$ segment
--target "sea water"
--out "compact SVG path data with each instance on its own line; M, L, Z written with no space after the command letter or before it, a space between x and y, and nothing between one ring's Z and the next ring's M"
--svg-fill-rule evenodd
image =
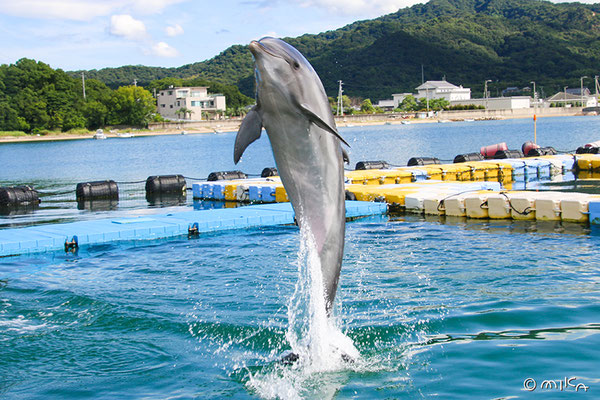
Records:
M598 231L585 225L523 221L470 221L459 218L380 216L348 222L343 268L332 321L325 319L318 295L318 258L295 226L250 229L169 240L126 242L85 247L74 254L57 252L0 259L0 397L5 398L291 398L551 398L596 397L600 388L600 256ZM472 151L474 145L523 140L526 136L527 121L467 123L449 134L445 124L425 126L409 133L388 127L349 128L342 133L353 142L353 151L367 159L402 160L415 155L439 155ZM176 139L190 140L186 137L119 139L106 149L123 158L142 157L128 152L147 148L146 159L120 170L103 165L120 163L90 149L89 178L144 179L144 175L174 173L207 175L209 170L230 169L231 165L208 156L229 153L233 135L202 136L181 147L197 150L200 162L187 164L167 156L182 151ZM41 182L51 190L85 178L83 172L70 168L61 179L50 168L46 155L55 154L69 165L68 149L75 153L98 142L50 143L51 153L41 144L0 145L0 156L5 168L0 180L18 184ZM4 227L24 217L30 223L44 222L49 215L64 219L97 218L111 213L152 212L140 200L102 213L78 209L67 199L28 215L4 216ZM571 147L593 140L599 120L590 117L548 121L554 131L572 132L572 138L543 144ZM164 156L165 172L152 159L152 141L163 148L176 148ZM245 160L249 173L267 165L271 155L261 153L261 160ZM289 365L280 361L291 350L304 356ZM33 166L19 166L19 157L29 149ZM422 150L405 150L412 136ZM445 139L446 146L427 142L436 136ZM338 355L356 350L350 363ZM495 125L495 134L485 131Z

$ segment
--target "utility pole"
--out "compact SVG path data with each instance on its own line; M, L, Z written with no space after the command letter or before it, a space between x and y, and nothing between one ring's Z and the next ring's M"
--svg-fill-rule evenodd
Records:
M342 87L343 83L341 80L338 81L339 85L338 93L337 108L337 115L339 116L343 115L343 102L342 95L343 91Z
M489 93L487 87L488 83L492 82L492 80L485 80L484 85L484 94L485 106L486 110L488 107L488 103Z
M565 109L567 105L567 90L568 86L564 86L564 105Z
M424 82L424 67L422 63L421 65L421 69L422 81L422 85Z
M589 78L586 76L584 76L580 78L580 91L581 105L582 109L584 106L584 102L583 97L584 99L583 92L583 81L585 78Z
M534 108L534 114L533 118L534 124L534 143L537 144L537 99L536 86L535 81L533 81L529 82L533 84L533 94L534 104L533 102Z
M85 79L84 72L81 72L82 80L83 99L86 100L86 96L85 83Z
M597 75L594 77L595 81L595 86L596 98L598 98L600 90L599 80L598 82L599 76Z

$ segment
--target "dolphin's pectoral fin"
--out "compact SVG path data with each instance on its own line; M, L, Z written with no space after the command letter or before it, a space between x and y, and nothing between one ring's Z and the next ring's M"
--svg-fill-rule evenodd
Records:
M350 146L340 135L335 128L326 122L313 111L310 108L306 103L304 103L299 105L303 113L308 117L310 121L314 123L321 128L328 131L333 134L345 144L349 147Z
M342 150L343 161L347 164L351 163L350 162L349 156L347 152L344 148L340 149Z
M255 105L246 116L242 122L235 140L234 151L234 162L237 164L246 148L261 136L262 126L262 119Z

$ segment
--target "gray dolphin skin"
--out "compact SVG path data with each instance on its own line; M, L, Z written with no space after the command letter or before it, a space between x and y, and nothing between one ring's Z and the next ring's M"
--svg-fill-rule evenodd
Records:
M298 50L280 39L266 37L250 43L250 50L254 57L257 89L257 103L243 120L236 138L234 150L234 160L236 164L248 145L260 137L263 125L266 130L271 144L277 168L300 227L309 229L314 238L321 264L326 308L329 315L335 298L342 262L345 230L345 200L343 162L348 157L340 144L345 140L338 134L332 112L321 81L310 64Z

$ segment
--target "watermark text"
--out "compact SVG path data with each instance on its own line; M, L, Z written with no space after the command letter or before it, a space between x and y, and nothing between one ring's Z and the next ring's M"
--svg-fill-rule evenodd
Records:
M533 392L534 391L564 391L587 392L590 387L582 382L576 382L577 378L575 377L565 377L564 379L556 380L544 380L539 383L533 378L526 378L523 383L523 388L527 391Z

